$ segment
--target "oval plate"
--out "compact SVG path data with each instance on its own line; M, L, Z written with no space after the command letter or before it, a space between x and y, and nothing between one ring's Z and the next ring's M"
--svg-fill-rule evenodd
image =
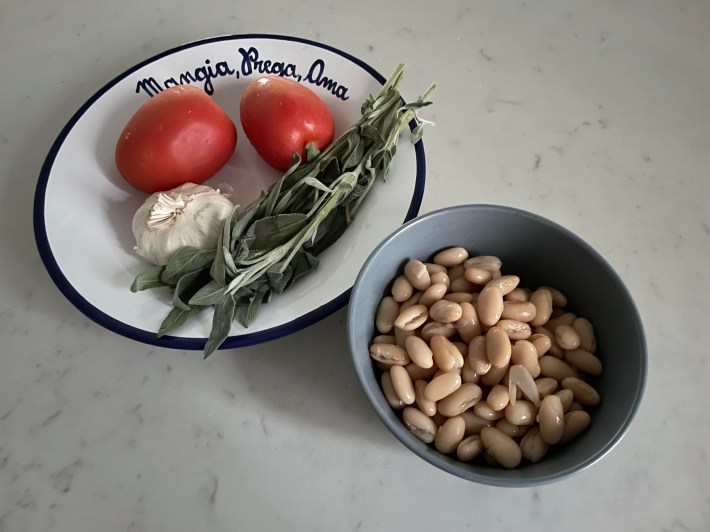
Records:
M36 242L43 262L57 287L78 309L95 322L119 334L144 343L178 349L203 349L211 327L212 312L203 312L169 336L158 338L155 334L171 307L169 290L161 289L133 293L128 289L136 275L151 266L133 252L132 216L148 195L131 188L116 170L113 157L116 142L125 123L145 100L169 85L188 83L202 87L229 114L238 129L238 146L229 164L205 184L216 188L226 184L234 188L232 202L246 206L281 175L261 161L239 126L239 100L248 83L263 74L278 74L295 79L314 90L328 105L334 116L337 136L359 119L361 104L370 93L377 93L386 78L366 63L333 47L299 38L271 35L243 35L217 37L188 43L155 56L127 70L99 90L74 114L51 148L41 171L34 200L34 226ZM247 330L235 321L222 350L273 340L311 325L345 305L358 271L375 246L400 225L418 214L424 190L425 160L422 141L414 145L403 134L386 181L377 183L348 230L333 246L320 255L320 267L262 307L256 319Z

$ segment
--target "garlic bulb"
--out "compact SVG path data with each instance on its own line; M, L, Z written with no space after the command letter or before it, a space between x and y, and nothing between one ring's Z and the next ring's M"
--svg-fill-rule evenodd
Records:
M155 265L165 265L177 250L188 245L204 249L215 248L224 222L234 208L232 202L217 190L207 186L187 183L169 191L152 194L136 212L132 222L133 233L136 240L135 252Z

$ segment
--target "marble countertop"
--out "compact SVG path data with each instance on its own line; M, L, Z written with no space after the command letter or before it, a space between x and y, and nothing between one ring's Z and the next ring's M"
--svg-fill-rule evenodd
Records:
M710 392L705 319L710 313L710 67L710 4L702 0L567 2L406 2L400 10L391 2L320 3L313 1L263 3L207 0L201 3L125 0L4 0L0 9L0 70L3 74L0 133L0 339L0 532L30 531L359 530L456 530L701 531L710 529ZM220 353L203 363L199 352L182 352L142 345L101 328L74 308L55 287L40 261L32 231L32 198L43 159L62 127L87 98L118 73L165 49L210 35L265 33L293 35L333 45L387 73L404 61L410 87L440 86L430 116L438 125L426 131L427 185L421 212L461 203L495 203L528 209L570 228L597 249L620 273L637 302L648 337L650 368L644 402L625 439L597 465L567 480L533 489L501 489L472 484L438 470L407 451L374 415L356 381L345 342L344 309L302 332L267 344ZM328 358L313 346L313 339L330 346Z

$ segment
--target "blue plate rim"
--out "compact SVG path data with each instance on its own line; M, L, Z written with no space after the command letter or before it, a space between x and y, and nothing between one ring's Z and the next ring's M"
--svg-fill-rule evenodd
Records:
M36 244L40 257L52 280L59 290L77 309L94 322L122 336L150 345L182 350L203 350L207 338L165 336L158 338L155 332L147 331L127 324L96 308L77 291L64 275L55 258L48 240L44 215L46 190L53 165L59 150L77 122L101 96L123 79L147 65L186 49L222 41L257 39L266 39L296 42L330 51L356 64L382 84L386 83L386 78L363 60L330 45L299 37L274 34L251 33L219 36L192 41L166 50L148 58L121 73L103 86L86 101L68 121L54 142L42 166L35 192L33 206L33 226ZM352 286L332 300L321 306L286 323L257 332L231 336L220 346L221 350L248 346L275 340L306 328L332 314L348 303ZM415 188L409 208L402 223L406 223L416 217L421 206L425 187L426 165L423 141L419 140L415 145L416 169Z

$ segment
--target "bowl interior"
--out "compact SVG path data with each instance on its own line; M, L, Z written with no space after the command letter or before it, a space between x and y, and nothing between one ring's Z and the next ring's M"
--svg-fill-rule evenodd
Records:
M419 217L396 231L380 244L363 266L352 291L347 323L350 347L356 371L366 394L380 418L399 440L425 460L451 473L470 480L500 486L529 486L555 481L582 470L600 459L620 440L637 410L646 379L646 349L644 335L637 309L623 282L601 255L569 231L546 219L520 210L495 205L466 205L441 210ZM568 297L568 310L589 319L594 325L598 343L597 354L604 364L604 375L589 382L600 392L602 400L599 406L589 410L593 422L585 433L565 446L556 447L538 464L525 464L513 471L463 463L443 455L419 440L406 429L383 397L368 351L369 344L374 332L374 316L380 300L388 291L395 276L409 258L428 259L436 252L450 246L463 246L472 254L496 255L502 259L502 272L521 276L520 285L534 289L543 284L557 288Z

